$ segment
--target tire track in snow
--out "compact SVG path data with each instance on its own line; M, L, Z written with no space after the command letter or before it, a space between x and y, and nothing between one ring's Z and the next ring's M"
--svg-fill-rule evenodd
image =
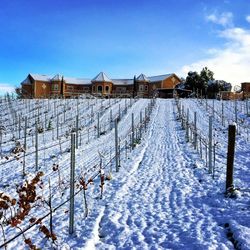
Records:
M123 183L113 196L110 197L111 201L107 204L102 218L100 222L99 234L101 241L96 244L96 248L120 249L124 248L131 249L164 249L168 248L175 249L211 249L216 248L226 249L226 240L222 230L218 233L217 223L213 220L213 216L209 214L209 210L202 202L206 195L206 191L198 182L192 171L189 167L192 161L182 145L178 141L178 133L171 100L158 100L157 107L157 116L153 121L148 142L142 155L139 168L131 166L133 170L124 178Z

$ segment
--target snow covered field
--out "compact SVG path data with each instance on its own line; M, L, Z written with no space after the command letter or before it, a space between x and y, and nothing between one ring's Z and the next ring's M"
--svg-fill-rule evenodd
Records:
M191 129L194 122L194 111L197 119L198 148L194 149L193 136L187 143L187 132L181 124L181 115L178 111L177 102L172 99L158 99L154 101L147 99L113 99L109 100L91 99L79 99L77 100L4 100L0 103L1 125L0 194L5 193L0 196L0 246L7 242L7 249L23 249L36 248L30 244L42 249L205 249L250 249L250 123L250 103L211 100L181 99L178 104L183 116L187 118ZM234 171L235 198L225 198L228 125L237 122L237 129ZM17 222L12 220L20 209L20 197L16 191L17 187L23 184L25 179L32 180L37 172L36 168L43 173L35 188L35 200L31 202L28 214ZM75 182L74 233L69 235L70 158L70 134L78 128L78 146L75 157ZM213 166L213 173L209 175L206 144L209 132L209 116L213 117ZM116 159L114 119L118 119L118 131L119 155ZM43 225L50 230L50 222L57 240L47 234L47 239L41 229ZM105 175L103 198L100 199L101 185L100 167ZM26 152L23 152L25 138L25 117L27 117ZM39 219L50 213L50 200L54 217L46 216L40 224ZM35 124L44 130L36 138ZM8 208L4 208L5 201L4 194L9 195ZM83 192L81 182L84 178L87 189ZM116 173L116 160L119 160L119 169ZM20 152L11 152L16 145ZM134 118L134 130L132 124L132 113Z

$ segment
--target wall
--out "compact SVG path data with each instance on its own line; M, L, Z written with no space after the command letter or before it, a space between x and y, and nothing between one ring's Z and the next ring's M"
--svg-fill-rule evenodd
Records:
M161 81L157 82L151 83L149 83L149 97L152 97L155 93L157 90L158 89L162 88L161 87Z
M84 93L90 93L91 91L91 85L86 85L74 84L66 83L64 87L64 96L66 97L77 96Z
M32 84L23 84L22 87L22 96L25 98L32 98L33 96L33 89Z
M34 83L34 98L38 98L49 97L51 92L51 84L50 82L36 81Z
M92 88L91 92L94 93L99 93L105 95L111 94L113 90L113 84L108 82L95 82L92 84ZM102 86L102 92L98 92L98 90L97 92L98 86ZM109 91L106 91L106 86L109 87ZM93 92L93 88L94 86L94 90Z
M177 84L180 83L180 79L174 75L162 81L162 83L161 88L166 89L174 89Z
M221 91L220 94L222 100L242 100L243 98L243 92L238 93L227 91Z
M246 98L250 98L250 82L246 82L241 84L242 85L242 89L245 100Z

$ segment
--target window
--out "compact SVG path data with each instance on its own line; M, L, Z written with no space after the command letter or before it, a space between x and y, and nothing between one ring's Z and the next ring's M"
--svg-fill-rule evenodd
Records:
M116 92L121 93L125 93L126 91L126 87L116 87Z
M52 84L52 90L54 91L58 90L58 84Z
M145 91L148 91L148 85L145 85Z
M97 88L97 91L98 93L102 93L102 89L103 90L102 86L99 85Z
M109 92L109 86L105 86L105 92Z
M144 91L144 85L139 85L139 91Z
M67 86L67 90L73 90L75 88L72 86Z

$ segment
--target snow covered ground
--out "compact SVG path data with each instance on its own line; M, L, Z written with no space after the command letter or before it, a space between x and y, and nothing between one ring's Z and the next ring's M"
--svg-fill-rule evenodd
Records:
M185 113L189 109L190 123L193 119L193 114L197 111L197 129L206 138L208 134L208 117L213 114L213 139L217 144L215 159L215 170L214 177L208 173L204 152L202 158L197 150L194 150L192 142L186 142L186 131L182 128L175 100L157 99L145 129L140 122L149 111L150 100L140 99L136 101L124 100L82 100L77 104L77 100L58 101L50 100L45 108L45 102L41 104L40 113L50 116L54 128L39 135L44 149L39 154L39 170L44 172L43 185L37 188L37 195L41 195L45 201L49 198L48 180L50 179L52 192L52 207L56 207L68 199L69 195L70 154L67 150L70 146L70 139L67 134L70 128L75 128L76 103L80 114L81 143L76 152L76 176L75 217L74 234L69 235L69 203L67 202L53 213L53 231L58 238L54 243L39 231L39 225L35 225L24 233L26 239L30 238L35 245L43 249L55 248L60 249L250 249L250 152L249 137L250 119L244 102L238 102L236 109L233 103L224 102L222 119L222 101L208 102L192 99L181 99L180 103ZM31 129L37 112L37 104L14 101L11 105L2 102L0 107L4 114L1 118L1 124L5 126L2 148L3 157L0 162L1 180L0 191L18 199L15 186L23 182L22 172L23 164L22 152L17 158L9 152L13 146L12 135L19 137L17 126L12 124L13 109L18 113L24 110L36 110L29 115ZM235 175L236 198L225 198L225 185L227 142L227 126L237 119L240 129L236 138ZM23 230L28 227L30 218L40 218L49 212L47 202L37 201L29 214L19 226ZM27 139L28 148L26 159L26 178L30 179L35 173L34 153L27 154L34 151L34 135ZM118 134L120 139L121 157L119 172L115 172L115 147L113 121L118 115L120 120L118 124ZM84 175L87 180L94 176L93 184L89 184L86 193L88 208L88 217L85 216L86 210L83 193L79 186L79 177ZM20 233L20 229L6 225L4 217L0 218L6 241ZM101 161L106 176L112 175L111 181L105 180L103 199L100 199L100 178L98 174ZM24 236L22 235L7 244L8 249L24 249L29 247L24 242ZM134 114L136 141L134 150L130 149L131 132L131 114ZM56 121L56 113L62 111L60 136L57 140L55 125ZM96 112L103 110L100 114L102 131L100 138L96 138L97 133ZM61 173L52 170L53 164L58 164ZM14 215L10 211L3 211L7 219ZM42 221L44 225L49 226L49 216ZM21 133L19 141L23 144L23 134ZM0 245L4 243L4 237L0 237ZM137 135L142 131L142 139ZM114 117L110 118L110 109ZM45 122L45 115L40 120ZM59 140L64 142L60 146ZM236 110L237 117L233 114Z

